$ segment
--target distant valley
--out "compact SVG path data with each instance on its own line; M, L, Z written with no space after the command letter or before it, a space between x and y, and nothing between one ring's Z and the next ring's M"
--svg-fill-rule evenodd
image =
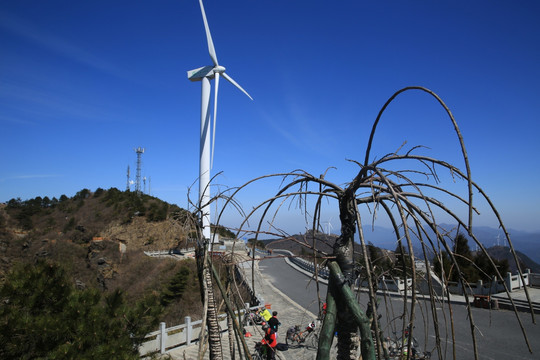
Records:
M515 249L526 255L536 263L540 263L540 233L531 233L512 229L508 229L512 243ZM396 240L393 232L390 228L365 226L363 229L366 239L378 247L390 250L395 250L396 246ZM487 248L499 246L509 246L501 230L489 227L480 226L474 228L474 233L478 240ZM476 250L475 242L468 236L469 244L471 250ZM441 224L441 227L449 230L453 228L450 224ZM419 243L413 243L414 247L419 246Z

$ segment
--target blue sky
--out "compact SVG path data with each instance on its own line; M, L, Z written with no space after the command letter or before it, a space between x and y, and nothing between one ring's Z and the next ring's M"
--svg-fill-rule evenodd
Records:
M213 173L223 172L216 182L232 188L263 174L303 169L317 176L333 165L326 178L340 185L351 180L359 169L347 159L363 161L371 126L380 108L394 92L406 86L424 86L436 92L449 106L463 132L474 180L483 187L499 210L507 226L524 231L540 231L539 142L540 27L537 20L540 8L536 1L398 1L371 2L205 0L206 11L218 58L229 74L253 96L253 102L224 80L220 83L218 121ZM189 82L185 71L211 64L198 1L49 1L4 1L0 3L0 201L21 197L73 195L82 188L125 188L127 165L135 178L136 147L144 147L142 175L150 178L151 195L186 208L187 190L198 177L200 83ZM429 155L462 165L457 139L442 108L422 92L407 92L394 102L383 117L376 136L372 157L395 151L403 143L430 146ZM277 183L246 191L240 198L246 209L276 192ZM302 231L306 225L292 216L281 224L290 232ZM337 215L330 205L325 216L337 231ZM494 218L482 215L476 224L495 226ZM224 225L234 225L234 215Z

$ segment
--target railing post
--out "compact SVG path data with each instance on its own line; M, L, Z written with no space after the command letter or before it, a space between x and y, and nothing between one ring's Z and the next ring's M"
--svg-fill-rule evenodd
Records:
M507 276L506 279L507 285L509 292L512 292L512 276L511 272L507 272Z
M497 277L494 275L492 279L491 286L491 293L495 293L499 292L498 281L497 282Z
M483 282L480 278L477 282L476 286L477 288L475 293L479 295L485 295L484 292L483 286Z
M165 322L160 322L160 354L165 354L167 332L166 334L166 326Z
M192 340L192 335L193 331L192 329L191 318L190 316L186 316L185 318L186 332L186 346L190 345Z

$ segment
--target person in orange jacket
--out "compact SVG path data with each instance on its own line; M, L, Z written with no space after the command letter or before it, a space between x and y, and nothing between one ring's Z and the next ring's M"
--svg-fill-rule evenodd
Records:
M267 360L274 360L275 358L275 354L277 342L276 334L274 330L267 324L265 323L262 327L262 328L264 332L264 336L262 340L261 339L261 343L265 348L266 352Z

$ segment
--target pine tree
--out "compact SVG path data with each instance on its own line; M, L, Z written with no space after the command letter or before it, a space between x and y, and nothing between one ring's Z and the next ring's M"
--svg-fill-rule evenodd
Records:
M186 288L189 279L190 271L186 266L180 268L180 269L170 281L166 288L162 291L161 300L161 305L165 306L169 305L173 300L181 298Z
M139 359L137 349L146 334L157 325L160 307L155 305L155 299L146 298L141 302L127 306L121 291L115 291L102 301L101 293L95 289L77 290L70 282L61 266L51 262L39 261L34 265L28 264L18 266L10 272L0 290L0 359L31 359L35 358L86 359L110 358L121 359Z

